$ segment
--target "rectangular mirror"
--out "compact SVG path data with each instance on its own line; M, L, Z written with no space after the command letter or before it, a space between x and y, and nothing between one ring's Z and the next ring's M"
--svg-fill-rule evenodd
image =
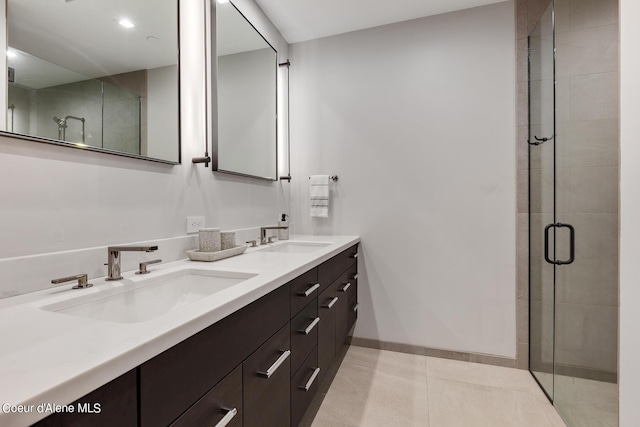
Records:
M277 118L276 114L277 90L277 52L231 2L221 3L215 2L215 56L217 63L211 65L217 72L217 128L213 126L213 143L212 158L214 171L223 172L269 180L277 180Z
M178 0L7 0L7 54L8 74L6 132L28 139L174 164L180 163L178 40Z

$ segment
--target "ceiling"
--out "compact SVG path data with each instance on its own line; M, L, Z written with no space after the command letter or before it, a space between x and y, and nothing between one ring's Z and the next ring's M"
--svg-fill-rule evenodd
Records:
M231 2L216 5L216 12L217 52L217 56L227 55L241 52L245 52L268 48L272 48L237 9L234 6Z
M294 43L363 29L438 14L500 2L505 0L255 0L289 43Z
M7 29L9 46L51 63L74 71L88 77L99 77L143 69L149 69L178 64L178 43L177 0L7 0ZM35 63L22 54L13 59L17 77L20 66L28 72ZM128 30L117 22L125 17L136 25ZM31 61L21 65L21 59Z

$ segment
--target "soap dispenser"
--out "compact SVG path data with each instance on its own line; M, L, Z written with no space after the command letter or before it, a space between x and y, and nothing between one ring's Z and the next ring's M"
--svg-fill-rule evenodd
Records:
M289 228L285 229L279 229L278 232L278 240L288 240L289 238ZM281 218L278 222L278 226L284 226L289 227L289 223L287 219L289 215L282 213Z

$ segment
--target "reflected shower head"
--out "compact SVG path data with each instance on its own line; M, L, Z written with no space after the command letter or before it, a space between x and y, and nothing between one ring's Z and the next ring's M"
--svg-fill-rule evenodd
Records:
M62 118L55 116L54 115L53 120L59 126L65 126L67 118L66 117Z

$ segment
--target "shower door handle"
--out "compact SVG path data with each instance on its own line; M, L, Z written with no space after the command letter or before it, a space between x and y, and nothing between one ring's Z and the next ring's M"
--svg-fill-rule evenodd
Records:
M544 230L544 257L546 261L547 262L551 264L555 264L555 262L549 258L549 230L555 226L555 225L556 224L552 223L546 226Z
M557 260L556 263L558 265L565 265L573 263L575 256L575 230L573 226L569 224L559 223L559 222L555 224L555 227L560 228L568 228L570 233L570 255L569 259L565 261Z
M548 224L545 228L544 235L544 256L546 261L551 264L560 265L565 265L573 263L575 258L575 229L571 224L557 223ZM548 233L551 228L568 228L570 232L570 256L568 260L558 260L554 261L549 258L549 235Z

